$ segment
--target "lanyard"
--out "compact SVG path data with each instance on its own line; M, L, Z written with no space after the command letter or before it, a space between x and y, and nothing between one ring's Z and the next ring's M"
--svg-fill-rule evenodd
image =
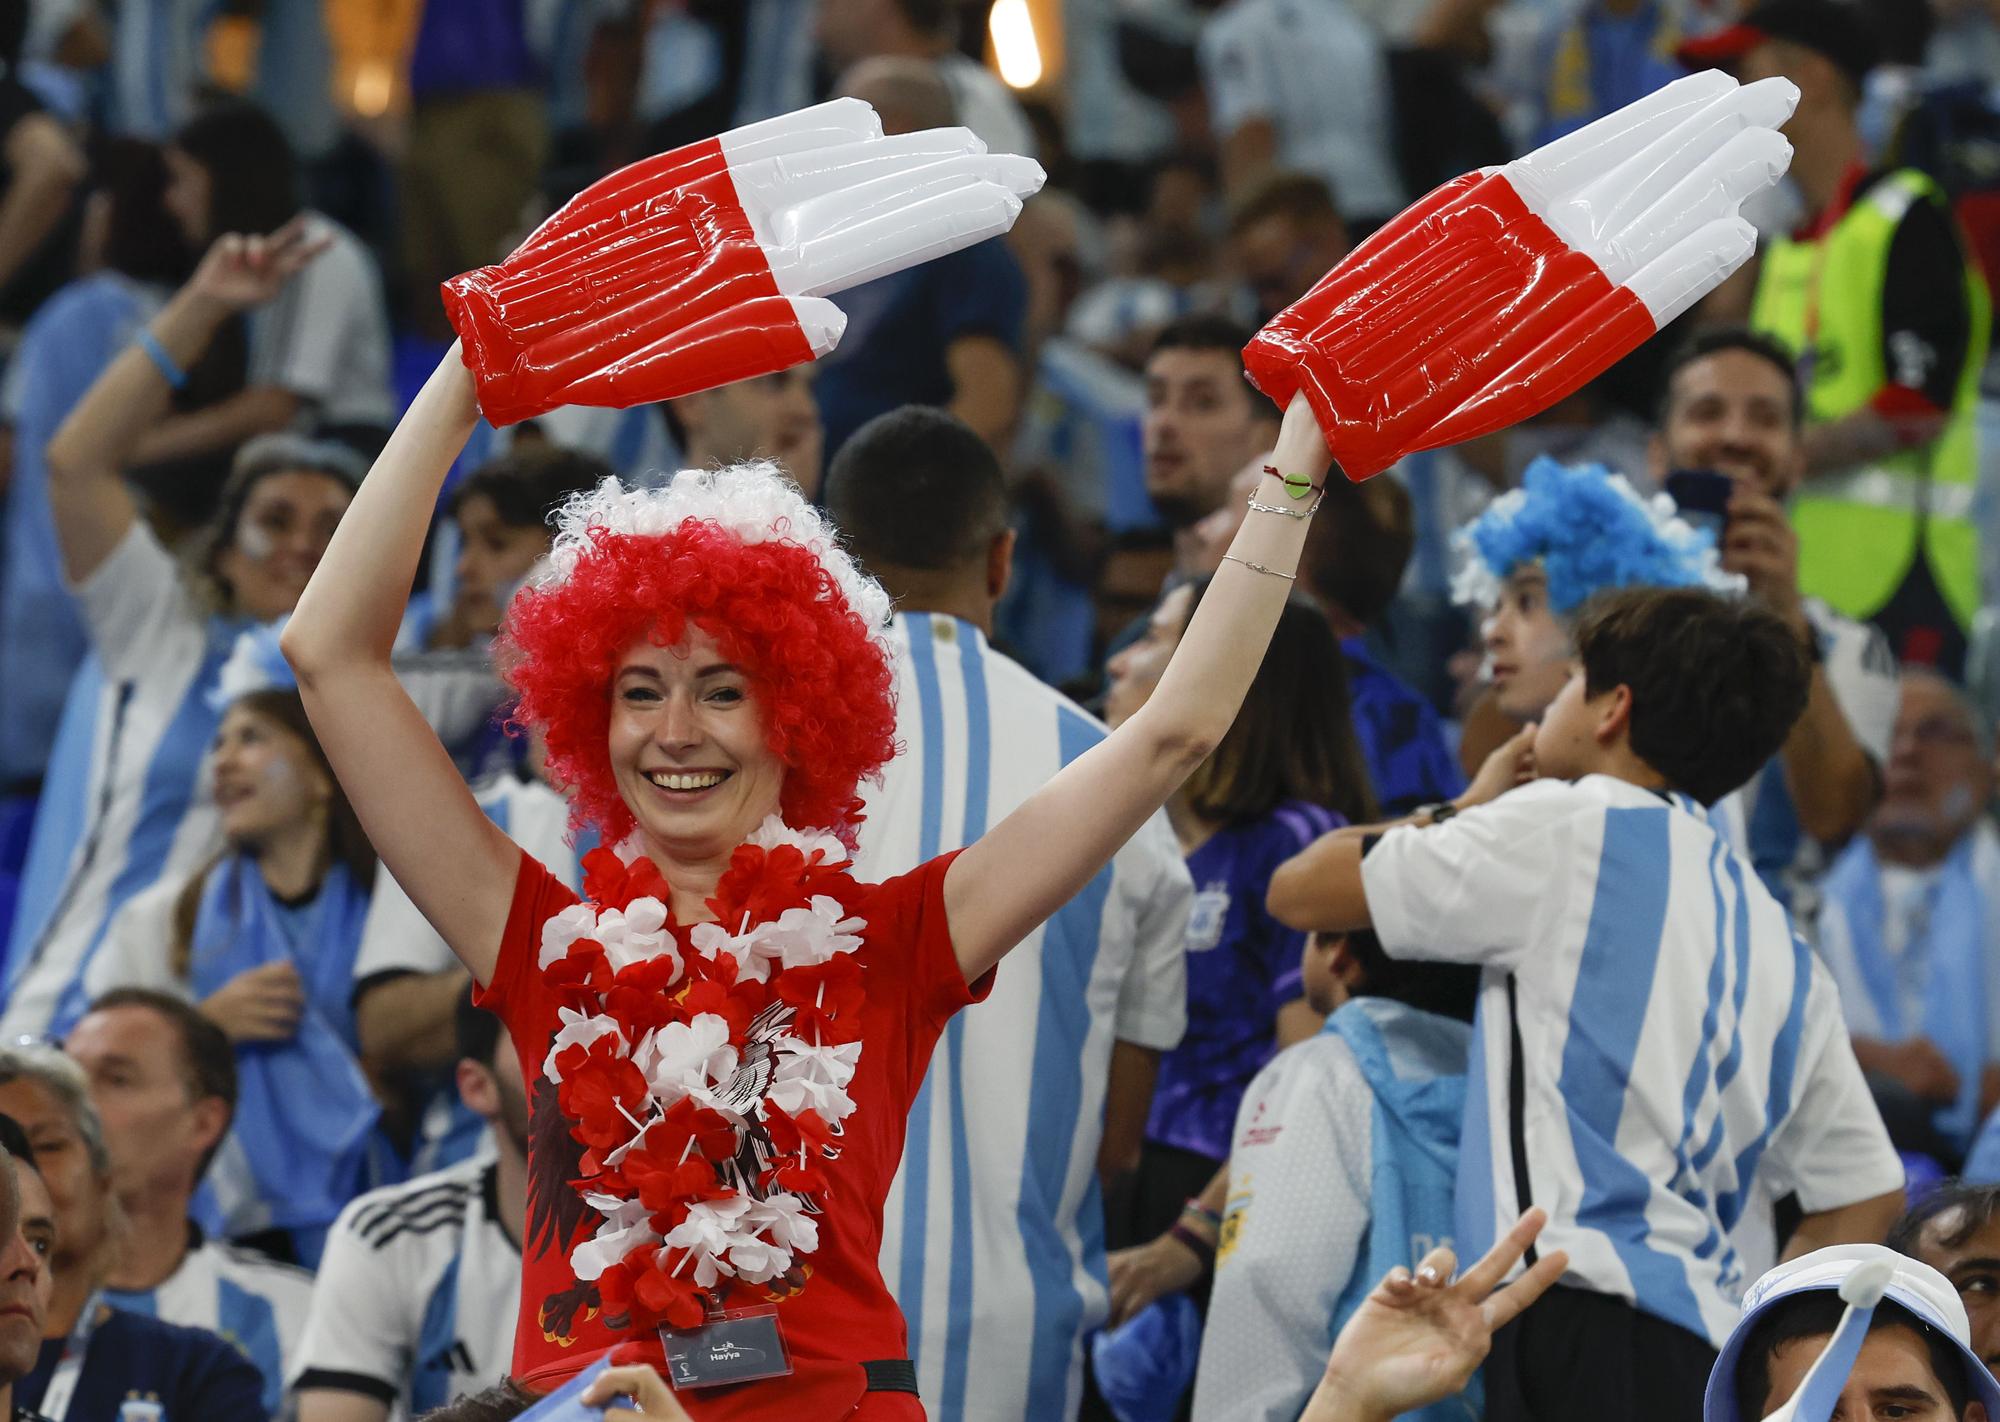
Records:
M81 1374L84 1359L102 1307L102 1292L93 1292L86 1302L75 1325L65 1343L64 1349L45 1390L39 1409L48 1422L64 1422Z

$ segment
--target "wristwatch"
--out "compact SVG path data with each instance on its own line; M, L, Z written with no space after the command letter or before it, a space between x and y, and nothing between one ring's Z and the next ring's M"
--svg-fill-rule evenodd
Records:
M1414 813L1425 816L1429 825L1439 824L1459 813L1459 806L1449 799L1420 806Z

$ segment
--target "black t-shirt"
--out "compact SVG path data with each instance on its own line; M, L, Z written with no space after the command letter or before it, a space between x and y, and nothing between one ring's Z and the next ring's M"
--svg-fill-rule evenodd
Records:
M1951 409L1971 343L1971 322L1964 255L1949 206L1941 198L1910 203L1891 241L1882 299L1883 359L1888 382L1920 393L1939 410ZM1856 196L1860 202L1886 172L1866 179Z

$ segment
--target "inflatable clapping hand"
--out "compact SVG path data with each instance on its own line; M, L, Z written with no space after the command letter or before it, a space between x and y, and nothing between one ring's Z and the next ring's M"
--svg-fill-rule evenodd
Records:
M443 285L444 301L488 421L502 426L566 404L624 407L686 394L805 362L834 348L846 318L825 296L1006 232L1045 175L1030 158L989 154L968 129L948 128L887 137L869 104L847 97L640 161L597 182L549 218L505 262L458 276Z
M1792 149L1776 128L1790 116L1798 91L1783 78L1742 86L1717 71L1692 75L1497 170L1468 174L1443 185L1369 237L1301 299L1270 322L1244 350L1250 380L1282 408L1302 392L1313 408L1333 455L1350 479L1366 479L1413 451L1449 445L1506 427L1567 397L1695 303L1752 255L1756 233L1737 213L1742 200L1784 174Z

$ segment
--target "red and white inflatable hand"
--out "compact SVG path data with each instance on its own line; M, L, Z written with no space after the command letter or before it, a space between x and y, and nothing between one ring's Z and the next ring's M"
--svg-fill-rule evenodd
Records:
M846 318L826 296L1006 232L1045 176L1032 159L988 152L969 130L953 127L886 138L870 105L848 97L753 125L633 164L593 184L547 220L506 261L446 281L443 298L488 421L506 425L566 403L620 407L665 399L799 364L834 348Z
M1565 398L1692 306L1752 255L1756 233L1737 211L1745 198L1784 174L1792 149L1776 129L1790 116L1798 91L1783 78L1742 86L1717 71L1684 79L1500 169L1464 175L1438 188L1368 238L1301 299L1272 320L1244 350L1251 381L1282 408L1301 391L1313 407L1334 457L1351 480L1372 476L1412 451L1441 447L1506 427Z

